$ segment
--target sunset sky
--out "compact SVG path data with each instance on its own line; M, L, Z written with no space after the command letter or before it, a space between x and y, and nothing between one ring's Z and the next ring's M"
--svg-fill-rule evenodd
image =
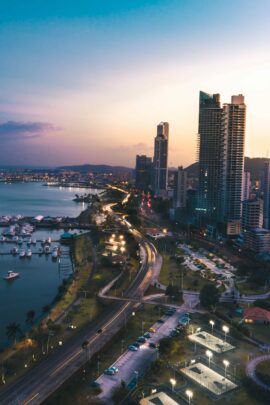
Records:
M49 165L92 163L104 163L134 166L136 153L152 155L156 125L161 121L168 121L170 125L170 147L169 166L187 165L195 161L199 89L211 93L221 93L221 102L229 102L231 94L244 94L247 106L246 156L261 157L270 154L270 115L269 111L270 79L270 2L266 0L163 0L157 1L121 0L0 0L0 164Z

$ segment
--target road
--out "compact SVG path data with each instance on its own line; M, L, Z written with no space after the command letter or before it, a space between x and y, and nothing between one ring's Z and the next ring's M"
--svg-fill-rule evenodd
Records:
M256 384L260 386L264 389L268 391L270 390L270 386L266 384L259 379L256 374L256 368L259 363L266 361L270 361L270 355L262 355L264 356L260 356L253 359L248 362L246 368L246 375L253 380Z
M3 405L39 405L54 392L69 378L78 370L79 370L92 355L100 350L119 330L131 315L135 305L138 305L131 300L114 302L103 316L103 318L90 323L88 329L77 333L73 340L69 342L56 353L52 355L30 370L13 384L0 391L0 404ZM153 272L157 258L157 253L151 244L137 230L133 229L132 232L137 239L141 241L141 246L145 253L141 267L136 277L124 294L124 297L138 298L143 296L144 292L152 280ZM86 339L89 343L87 351L80 346ZM101 334L97 333L100 328L103 332Z

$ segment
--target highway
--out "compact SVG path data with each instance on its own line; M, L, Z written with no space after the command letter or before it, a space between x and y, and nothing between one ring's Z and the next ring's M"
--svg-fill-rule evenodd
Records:
M136 304L133 300L114 302L104 313L102 319L90 323L88 329L77 333L73 339L55 353L30 370L16 381L0 391L0 404L3 405L36 405L40 404L51 395L68 379L78 370L84 365L86 361L102 348L123 325L131 315ZM157 253L153 245L146 240L136 229L130 230L139 242L144 252L142 263L136 277L125 292L124 297L137 298L142 297L144 292L152 280L153 274L153 267L157 258ZM88 349L82 349L81 345L86 340L89 342ZM96 332L102 328L102 333Z

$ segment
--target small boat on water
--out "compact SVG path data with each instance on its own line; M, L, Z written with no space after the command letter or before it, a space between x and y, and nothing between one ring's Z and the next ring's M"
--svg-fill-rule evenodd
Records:
M38 254L41 255L44 253L44 249L41 247L39 247L38 250Z
M5 242L6 238L3 236L0 237L0 241L1 243Z
M44 247L44 253L46 254L50 254L51 251L50 246L46 245Z
M17 242L19 244L17 245L22 245L23 243L23 239L21 238L19 238Z
M12 248L10 252L12 255L17 255L18 253L18 249L16 246Z
M27 240L27 244L29 247L32 243L32 239L31 238Z
M17 237L19 236L13 236L12 241L17 243L19 238Z
M48 237L45 242L47 244L51 244L51 237Z
M26 253L26 257L29 258L33 257L32 256L32 250L30 249L28 249Z
M20 251L20 255L19 253L20 258L25 258L26 254L25 250Z
M36 245L37 241L36 239L32 239L32 244L35 245Z
M19 273L14 272L12 271L8 271L8 273L3 278L8 281L13 280L18 277L19 277Z

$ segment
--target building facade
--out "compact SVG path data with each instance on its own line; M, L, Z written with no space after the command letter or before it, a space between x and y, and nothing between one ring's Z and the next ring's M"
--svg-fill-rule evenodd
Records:
M270 230L262 228L255 228L246 232L244 236L244 247L258 254L263 253L269 253L270 251Z
M136 188L143 190L148 190L151 184L152 164L152 158L145 155L137 155L136 158L135 179L135 184Z
M257 199L253 200L247 200L243 201L242 222L242 229L244 232L250 229L255 228L262 228L263 224L263 201L260 199Z
M270 229L270 161L266 161L264 167L264 171L263 190L263 200L264 204L263 215L263 224L264 228L269 229Z
M157 134L155 138L154 147L153 170L153 180L152 187L153 191L156 196L165 196L167 191L168 177L168 152L169 130L169 124L166 122L161 122L157 127Z
M173 208L180 209L186 208L187 200L187 173L183 168L182 166L177 168L179 169L176 171L174 175L173 194Z
M244 172L243 175L242 192L242 199L243 201L248 200L250 199L251 185L251 177L250 172Z

